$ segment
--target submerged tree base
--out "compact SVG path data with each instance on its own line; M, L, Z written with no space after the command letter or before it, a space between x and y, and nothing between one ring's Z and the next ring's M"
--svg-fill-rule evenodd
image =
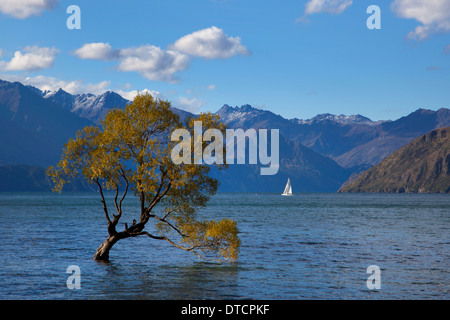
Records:
M115 236L109 236L101 245L97 250L97 251L94 256L95 261L96 260L105 261L109 261L109 254L110 250L113 246L119 239Z

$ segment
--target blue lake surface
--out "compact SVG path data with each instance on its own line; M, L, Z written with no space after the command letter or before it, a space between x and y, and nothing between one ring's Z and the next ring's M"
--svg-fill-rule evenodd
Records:
M220 299L261 299L278 300L323 299L450 299L450 195L431 194L297 194L291 197L283 197L278 194L217 194L198 215L210 219L232 218L237 222L242 243L239 259L236 263L219 264L200 261L196 256L173 247L168 243L143 237L121 240L112 249L109 263L95 262L92 256L107 236L106 225L98 193L0 193L0 299ZM81 271L81 288L69 290L66 284L68 276L67 267L77 265ZM372 265L380 266L381 289L370 290L365 283L371 275L366 269ZM126 210L122 220L129 223L138 216L138 203L127 197Z

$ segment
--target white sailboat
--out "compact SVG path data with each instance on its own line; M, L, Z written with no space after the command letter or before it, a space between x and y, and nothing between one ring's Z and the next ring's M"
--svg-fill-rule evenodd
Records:
M284 192L281 194L284 196L291 196L293 195L292 190L290 179L288 177L288 179Z

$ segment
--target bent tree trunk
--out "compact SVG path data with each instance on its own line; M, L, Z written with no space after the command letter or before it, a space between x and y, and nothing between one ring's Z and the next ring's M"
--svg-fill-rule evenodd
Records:
M101 245L97 250L97 251L94 256L95 261L96 260L107 261L109 260L109 252L110 250L116 242L120 239L117 235L112 235L114 236L109 236Z
M108 224L108 231L109 235L106 239L97 250L93 258L96 260L109 261L109 253L114 244L118 241L122 239L139 236L144 228L145 224L148 220L148 218L144 219L143 221L128 228L118 233L115 228L120 217L121 216L116 216L113 222Z

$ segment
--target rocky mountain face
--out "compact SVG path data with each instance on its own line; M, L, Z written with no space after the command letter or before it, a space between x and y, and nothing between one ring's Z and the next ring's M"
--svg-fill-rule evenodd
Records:
M419 109L412 113L395 121L382 122L376 127L378 131L372 140L365 143L358 145L341 155L333 158L344 167L350 167L357 164L363 164L374 165L378 163L390 154L405 145L412 140L434 129L450 126L450 110L443 108L435 111L423 109Z
M434 130L420 137L415 139L390 155L381 162L365 172L353 181L351 181L342 187L338 192L380 192L401 193L405 192L410 193L450 193L450 127L447 127Z

